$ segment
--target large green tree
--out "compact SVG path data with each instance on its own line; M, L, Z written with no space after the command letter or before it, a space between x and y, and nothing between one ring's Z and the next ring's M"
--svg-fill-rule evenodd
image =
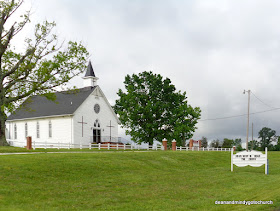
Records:
M0 2L0 79L0 145L6 145L5 134L5 123L8 113L13 112L16 107L25 99L30 96L36 94L43 94L48 98L54 100L54 95L50 93L57 87L63 85L72 78L83 71L85 67L85 63L88 56L86 48L80 43L68 41L64 44L59 42L57 36L53 33L53 29L56 23L46 21L41 24L36 24L34 28L34 35L21 40L26 49L18 49L12 44L16 44L13 41L15 37L20 36L22 30L30 21L30 11L18 16L17 12L24 2L23 0L5 0Z
M267 148L268 146L268 149L274 148L273 147L271 143L273 140L273 138L276 138L276 131L266 127L264 127L259 131L260 145L261 150L264 150L266 146Z
M126 134L131 135L133 141L139 143L144 142L152 144L154 140L161 141L165 137L169 142L173 139L176 139L178 145L184 145L186 139L191 138L196 128L195 126L200 116L200 108L196 107L194 108L189 105L187 101L186 92L176 91L175 87L168 78L163 79L161 75L146 71L139 74L127 75L124 82L126 91L119 89L118 94L119 98L116 102L114 108L119 117L123 127L126 128Z

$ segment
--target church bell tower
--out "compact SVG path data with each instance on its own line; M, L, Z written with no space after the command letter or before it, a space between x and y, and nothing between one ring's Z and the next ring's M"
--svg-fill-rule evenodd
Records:
M91 61L89 61L86 73L84 77L83 78L84 87L90 87L88 86L92 87L97 86L97 81L99 78L95 76L95 74L92 66Z

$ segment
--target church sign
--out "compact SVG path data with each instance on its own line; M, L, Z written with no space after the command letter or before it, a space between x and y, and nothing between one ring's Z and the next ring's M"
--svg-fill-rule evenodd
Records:
M233 171L233 164L239 167L244 167L249 165L250 166L255 167L259 167L263 165L265 165L265 174L267 174L268 167L267 152L267 148L265 148L265 154L262 153L262 152L251 150L253 151L242 151L238 153L234 154L233 155L233 150L232 148L231 155L231 171Z

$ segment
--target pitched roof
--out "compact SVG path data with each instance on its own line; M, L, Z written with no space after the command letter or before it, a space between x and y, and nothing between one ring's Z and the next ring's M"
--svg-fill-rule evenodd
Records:
M86 77L90 76L95 77L96 77L92 66L91 61L89 61L87 69L85 76Z
M55 101L48 100L46 97L38 95L37 96L33 96L29 98L12 114L6 120L13 120L33 118L52 116L63 115L70 115L74 113L77 109L84 101L93 91L96 87L87 87L75 90L59 92L55 93L56 97Z

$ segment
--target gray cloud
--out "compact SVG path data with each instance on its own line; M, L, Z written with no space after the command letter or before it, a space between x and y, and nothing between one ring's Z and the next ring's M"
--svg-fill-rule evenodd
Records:
M209 1L205 0L187 1L161 1L157 0L149 1L124 1L86 1L53 0L47 1L39 0L33 2L35 10L34 18L38 21L51 18L57 22L59 35L67 39L82 40L92 54L91 58L97 75L100 79L99 83L112 105L117 97L116 93L119 88L123 88L123 82L125 75L150 70L170 78L178 90L186 91L190 105L202 107L202 119L215 118L243 114L247 112L247 95L243 95L241 91L250 89L266 103L276 107L280 105L280 101L277 97L280 86L278 82L280 78L278 71L280 59L280 39L279 16L280 2L275 0L267 1L254 0L239 1L219 0ZM237 138L246 136L246 117L239 117L230 119L211 121L201 121L198 125L198 129L194 135L195 140L205 136L210 139L227 137ZM275 111L252 116L255 134L264 126L268 126L280 133L278 117L279 112ZM252 96L251 108L253 112L269 109ZM81 78L77 78L72 83L82 86Z

